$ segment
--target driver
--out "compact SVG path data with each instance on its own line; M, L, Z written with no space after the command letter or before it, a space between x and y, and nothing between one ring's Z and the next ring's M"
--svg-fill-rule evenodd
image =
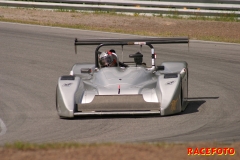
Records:
M103 67L116 67L117 65L117 57L115 52L112 48L111 50L106 52L102 52L99 56L99 62L102 68Z

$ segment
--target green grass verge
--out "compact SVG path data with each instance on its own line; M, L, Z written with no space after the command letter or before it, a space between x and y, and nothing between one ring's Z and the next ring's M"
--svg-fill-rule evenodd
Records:
M79 148L84 148L108 146L112 147L113 146L120 146L124 147L129 146L143 146L147 148L151 146L151 147L164 148L172 148L173 146L177 146L179 147L184 146L182 147L196 145L196 146L200 145L198 146L213 146L218 147L235 145L237 146L240 144L235 142L230 143L212 142L207 142L189 143L170 143L162 142L152 143L148 142L136 143L89 143L66 142L45 143L33 143L27 142L17 141L13 143L7 143L4 145L0 147L0 148L5 149L27 150L39 150L56 149L60 149Z
M30 150L47 149L61 149L72 148L89 147L96 147L101 145L102 147L103 145L106 146L113 145L113 143L103 143L99 144L95 143L89 144L76 143L72 142L64 143L46 143L40 144L36 143L32 143L17 141L18 142L11 143L7 143L1 148L8 149L26 150Z
M131 14L131 15L136 17L140 16L144 16L149 17L149 16L160 17L164 18L164 17L168 18L177 19L184 19L195 20L212 21L232 22L240 22L240 17L236 14L234 12L226 14L220 14L217 16L208 16L194 15L186 16L180 15L178 12L174 11L173 11L169 13L171 14L162 15L164 14L156 14L154 13L150 14L140 13L136 12ZM107 11L95 10L91 12L95 14L107 14L119 16L129 16L129 15L122 13L117 13L117 12L113 10L111 11ZM59 9L55 11L62 12L79 12L79 11L72 9L73 10ZM85 11L81 11L81 13L90 13L86 11Z
M92 147L109 146L113 146L118 145L122 146L133 145L145 145L143 146L150 145L156 147L164 148L168 148L173 146L174 145L185 145L183 144L165 143L164 142L160 143L123 143L125 144L117 143L89 143L91 144L85 143L87 144L71 142L62 143L56 142L58 143L44 143L42 144L25 142L17 141L18 142L10 143L6 143L4 146L0 147L4 149L8 149L27 150L37 150L42 149L40 150L55 149L60 149L79 148L85 148Z

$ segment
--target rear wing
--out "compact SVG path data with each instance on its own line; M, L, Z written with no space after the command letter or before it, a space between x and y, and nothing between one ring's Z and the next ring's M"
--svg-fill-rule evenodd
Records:
M114 45L123 45L121 46L128 45L146 45L150 47L151 48L152 60L152 68L155 68L155 53L152 44L164 44L183 43L188 43L189 45L189 38L187 37L181 37L177 38L137 38L119 39L113 39L109 38L99 39L77 39L76 37L75 41L74 46L75 44L75 52L77 55L77 46L80 45L98 45L98 46L95 51L95 61L96 67L99 67L98 60L99 49L103 46Z
M140 42L146 44L144 45L153 44L162 44L179 43L189 43L189 38L187 37L180 37L178 38L138 38L120 39L112 39L108 38L100 39L80 39L80 40L76 38L75 41L75 46L80 45L97 45L104 44L121 45L135 45L137 42L138 46Z

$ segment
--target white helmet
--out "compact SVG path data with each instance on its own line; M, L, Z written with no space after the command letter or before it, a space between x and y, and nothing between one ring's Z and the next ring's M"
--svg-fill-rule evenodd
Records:
M101 66L102 67L107 67L111 66L109 67L116 66L117 62L116 64L116 59L114 55L113 56L112 52L108 51L109 52L102 52L99 56L99 63Z

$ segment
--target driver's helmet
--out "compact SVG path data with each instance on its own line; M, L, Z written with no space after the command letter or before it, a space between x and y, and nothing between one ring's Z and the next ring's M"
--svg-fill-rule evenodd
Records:
M113 53L111 49L110 51L106 52L102 52L99 56L99 63L101 66L102 67L112 67L117 66L117 62L116 57Z

